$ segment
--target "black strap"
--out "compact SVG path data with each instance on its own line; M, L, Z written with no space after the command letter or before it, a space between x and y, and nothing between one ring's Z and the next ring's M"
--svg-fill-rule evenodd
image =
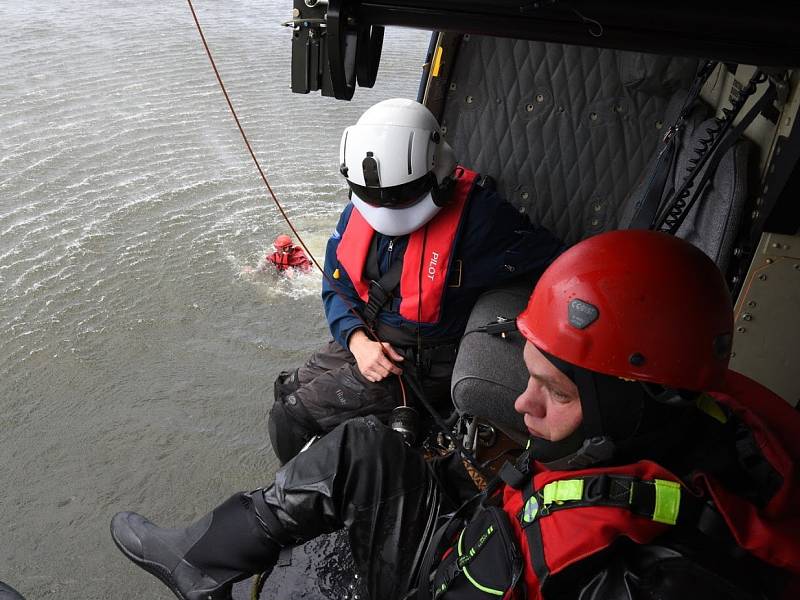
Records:
M429 544L420 568L416 600L432 600L431 586L434 565L440 557L443 544L452 540L459 528L464 527L464 518L468 512L481 502L485 494L482 492L475 495L459 507L448 519L445 523L436 530Z
M396 260L385 273L379 279L370 281L368 296L368 301L363 311L363 316L370 326L374 326L378 314L392 298L399 284L402 274L403 260ZM376 244L377 234L373 238L373 244ZM369 255L373 255L372 250ZM374 254L377 256L377 250Z
M529 524L523 523L523 527L526 534L529 552L531 557L531 565L536 575L541 589L549 576L550 572L545 560L544 548L540 524L540 520L536 518ZM536 493L533 487L533 478L531 478L525 490L523 498L524 502L523 506Z
M264 489L257 489L249 494L252 501L254 510L258 521L264 529L268 536L281 546L287 546L292 545L295 541L286 533L286 529L266 502L264 495Z
M717 65L717 61L707 61L699 70L685 98L681 109L676 119L663 138L665 145L659 153L658 158L641 199L637 204L636 210L628 227L632 229L648 229L652 228L664 196L667 182L673 171L678 152L680 134L685 126L686 120L699 96L704 84Z
M770 80L768 88L748 112L742 117L740 121L724 138L713 151L706 168L700 180L695 184L691 197L678 217L673 221L667 221L665 216L662 223L669 228L668 232L674 235L682 224L692 207L702 194L708 182L714 175L719 164L726 154L740 138L744 132L756 117L772 105L776 97L776 90L774 85Z
M756 91L758 85L767 79L766 75L760 71L756 71L746 86L739 90L737 98L733 101L731 108L722 110L724 116L716 118L716 125L708 130L710 137L699 140L695 158L690 159L686 174L678 189L673 191L663 202L655 221L654 229L675 234L687 215L690 208L699 197L728 149L737 141L741 134L757 115L771 105L774 98L774 85L770 82L769 87L755 105L732 131L730 130L734 121L750 96ZM697 176L703 172L701 179L696 183Z

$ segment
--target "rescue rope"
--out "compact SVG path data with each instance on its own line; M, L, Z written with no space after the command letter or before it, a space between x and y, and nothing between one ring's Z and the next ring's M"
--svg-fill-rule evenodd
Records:
M187 0L193 19L207 55L221 90L244 143L272 200L284 220L316 268L322 275L333 291L345 304L349 312L358 318L375 341L382 343L375 330L371 327L346 296L337 289L337 285L332 277L327 274L307 245L285 211L273 190L258 160L247 135L240 121L216 64L193 5L192 0ZM407 406L407 399L404 383L398 374L398 380L401 392L403 406ZM387 351L381 346L384 355L388 357Z

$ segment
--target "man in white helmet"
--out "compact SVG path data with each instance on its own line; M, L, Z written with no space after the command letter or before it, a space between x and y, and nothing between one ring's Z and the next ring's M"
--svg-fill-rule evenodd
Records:
M564 247L549 231L534 225L488 186L477 174L457 164L453 151L443 138L436 118L425 106L407 99L390 99L372 106L354 125L344 130L340 146L340 170L353 193L327 246L322 296L333 340L296 371L283 372L275 382L275 400L269 421L271 444L283 464L295 455L313 436L326 433L349 418L373 414L387 422L392 410L402 403L404 392L413 406L408 388L402 391L398 375L412 376L429 400L438 405L449 400L450 382L457 345L479 293L514 277L542 271Z

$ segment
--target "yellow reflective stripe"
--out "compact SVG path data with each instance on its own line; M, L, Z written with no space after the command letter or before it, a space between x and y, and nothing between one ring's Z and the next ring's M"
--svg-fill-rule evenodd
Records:
M468 571L466 565L462 570L465 576L472 585L482 591L489 594L502 596L505 592L501 590L498 590L484 586L475 580ZM459 557L463 556L462 542L465 529L462 529L458 542L457 549ZM474 552L474 549L470 550Z
M545 485L542 491L543 495L543 504L548 505L554 502L558 503L573 500L581 500L583 496L583 490L584 482L581 478L574 480L563 480L555 481Z
M679 483L667 480L655 479L655 505L652 520L662 523L672 525L676 524L680 506L680 500L681 492Z
M727 416L714 399L714 398L709 395L704 393L697 398L695 403L698 408L705 413L723 424L727 422Z
M432 63L431 70L431 77L438 77L440 69L443 50L442 46L437 46Z

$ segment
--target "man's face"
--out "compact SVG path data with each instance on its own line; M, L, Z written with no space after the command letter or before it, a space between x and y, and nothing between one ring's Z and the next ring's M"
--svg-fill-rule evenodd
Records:
M527 342L524 351L524 360L529 373L529 381L526 389L515 401L515 410L523 415L525 424L531 435L554 442L564 439L574 432L582 422L582 410L576 385L560 371L531 343Z

